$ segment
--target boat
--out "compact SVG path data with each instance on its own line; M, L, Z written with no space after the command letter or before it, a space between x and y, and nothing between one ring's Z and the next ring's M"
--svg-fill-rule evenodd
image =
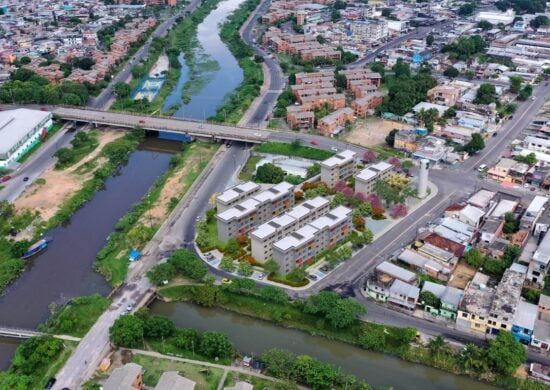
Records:
M29 258L42 251L47 248L48 245L51 240L52 239L45 238L40 240L28 248L28 250L23 254L22 258L25 259Z

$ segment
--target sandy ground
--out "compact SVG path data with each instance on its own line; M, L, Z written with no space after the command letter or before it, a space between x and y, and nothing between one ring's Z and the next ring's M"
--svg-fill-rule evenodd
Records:
M370 117L365 120L359 119L356 124L353 130L347 133L344 137L346 141L364 146L375 146L385 144L385 138L390 131L395 128L401 129L406 128L411 128L411 125L405 123L386 120L375 117Z
M469 281L472 280L476 272L476 269L467 265L464 260L460 260L452 275L451 281L447 284L451 287L459 288L460 289L464 289Z
M185 164L172 175L168 179L165 184L159 198L155 203L151 209L142 216L140 222L147 225L151 224L156 225L160 225L165 219L169 211L170 199L175 197L179 199L185 189L187 176L198 168L201 161L206 161L210 160L217 150L213 149L203 149L201 153L197 153L188 157ZM193 143L190 148L197 148L201 144Z
M49 168L42 174L41 178L45 180L45 184L40 185L35 182L27 187L21 195L14 203L17 210L21 210L27 208L38 211L43 220L47 220L53 216L59 209L63 202L79 190L83 183L91 177L92 173L78 174L75 172L81 165L97 157L105 145L123 136L124 132L117 130L100 130L98 136L99 145L92 153L73 166L61 171L56 171L53 166Z

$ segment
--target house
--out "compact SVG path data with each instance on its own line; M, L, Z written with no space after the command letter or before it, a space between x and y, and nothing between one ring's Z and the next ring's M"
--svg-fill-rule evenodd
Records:
M414 310L418 301L420 290L418 287L411 285L400 280L396 278L393 282L389 289L388 302L409 310Z
M449 319L456 320L457 313L459 304L463 294L462 290L452 287L446 287L446 286L428 281L425 281L422 289L422 293L429 292L436 296L440 301L439 307L433 307L423 302L420 303L424 305L424 310L429 313Z
M287 107L287 121L292 128L305 129L310 129L314 127L315 120L314 111L303 111L301 106L292 105Z
M395 135L394 142L394 149L404 151L408 153L414 153L417 149L417 141L418 135L414 129L407 129L403 130L399 130Z
M413 157L417 159L427 159L435 163L437 163L445 159L447 155L449 149L443 139L432 136L427 136L418 140L416 146L416 151L413 152Z
M497 192L494 192L482 189L477 192L468 199L467 202L468 203L483 210L487 209L487 208L490 204L492 200L495 196Z
M487 333L487 325L489 314L496 292L494 288L488 286L489 276L477 271L472 280L468 284L464 292L458 308L456 321L457 327L475 331L483 333Z
M143 389L142 368L140 365L133 363L128 363L121 367L114 369L112 373L103 385L103 390L139 390Z
M361 117L365 117L368 113L382 104L384 99L384 95L379 92L366 93L363 97L362 97L352 102L352 108L356 116Z
M517 308L513 323L511 332L517 340L524 344L529 345L531 344L538 312L538 306L522 300L520 300L517 306Z
M471 243L474 238L476 231L473 227L454 218L441 218L430 226L430 230L446 238L461 244L467 244Z
M353 109L348 107L344 107L339 109L324 117L320 119L318 123L318 127L320 131L323 135L334 135L338 128L343 128L348 122L352 122L354 119L354 113Z
M450 85L439 85L427 91L427 95L433 103L434 103L446 106L454 106L459 98L461 94L461 89L457 87Z
M539 348L543 351L550 351L550 297L546 295L541 294L539 298L537 317L535 321L533 332L531 339L531 345L534 347Z
M420 235L418 239L423 242L431 244L437 247L453 253L457 258L461 258L465 250L465 245L456 242L446 238L436 233L430 232L428 231L426 234Z
M427 275L444 281L448 280L457 263L457 259L453 255L434 246L430 247L436 248L443 253L447 253L446 257L447 261L438 259L429 255L425 252L421 252L410 249L405 249L397 256L397 260L407 265L412 269ZM429 246L431 244L423 244Z
M374 272L368 277L364 286L364 290L367 295L376 300L384 302L388 300L390 287L395 280L400 280L405 283L414 284L417 278L416 274L396 265L386 261L384 261L376 267Z
M544 196L536 196L530 203L520 221L520 228L525 229L532 230L534 226L539 219L542 215L545 209L544 207L549 199Z
M483 243L487 244L491 244L498 238L502 235L503 229L505 222L503 219L493 217L489 217L485 222L480 230L481 235L480 239Z
M453 211L448 208L445 211L445 217L452 217L475 228L478 228L485 213L484 211L472 205L467 204L465 205L460 205L460 208L456 207Z
M194 390L196 383L190 379L180 376L177 372L173 371L169 371L162 374L154 390Z
M499 218L504 218L507 213L513 213L516 209L518 205L518 202L514 200L506 199L501 199L490 214L490 217Z
M549 267L550 259L550 234L546 233L543 237L538 246L532 257L528 267L527 278L529 282L540 286L544 286L544 280Z
M241 184L237 185L226 190L220 194L216 198L216 202L217 210L219 213L224 211L232 207L238 203L260 192L261 188L259 185L253 182L246 182Z

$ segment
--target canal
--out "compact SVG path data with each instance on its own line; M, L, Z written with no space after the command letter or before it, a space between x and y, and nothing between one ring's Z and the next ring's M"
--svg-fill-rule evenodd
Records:
M303 332L276 326L268 322L217 309L210 309L183 302L168 303L156 300L150 307L151 313L169 317L177 326L194 328L203 331L218 331L228 335L240 352L259 356L264 351L275 347L289 350L297 354L307 354L340 367L345 373L352 374L365 381L374 387L392 387L398 390L405 389L454 390L466 389L473 390L487 390L495 388L466 377L457 376L425 366L409 363L387 355L366 351L353 346L319 337L315 337Z
M167 110L178 103L181 107L175 112L174 117L182 117L203 120L215 114L217 108L223 103L225 96L237 88L243 80L243 72L235 58L219 36L220 27L226 19L244 0L229 0L220 2L217 8L211 12L197 28L197 34L198 46L195 50L195 59L199 62L196 67L194 76L180 54L179 60L182 65L180 79L171 94L165 99L163 111ZM196 85L191 89L198 90L191 94L189 103L183 104L183 88L185 84L192 76ZM213 66L215 61L218 66Z
M127 164L122 167L117 175L108 179L103 189L97 193L91 201L87 203L73 215L69 224L55 228L47 234L53 239L47 250L35 258L16 282L12 284L0 298L0 324L6 326L28 328L32 329L49 317L51 304L62 304L75 297L97 293L107 295L111 289L104 277L92 269L92 265L98 252L105 245L107 236L113 231L118 220L136 203L143 197L154 182L167 168L172 154L169 149L181 144L162 140L148 139L131 155ZM0 339L0 370L7 367L12 356L15 342Z

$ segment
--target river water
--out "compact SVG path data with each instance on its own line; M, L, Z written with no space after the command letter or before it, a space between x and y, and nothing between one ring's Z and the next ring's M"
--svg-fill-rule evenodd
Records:
M315 337L303 332L276 326L268 322L217 309L210 309L183 302L168 303L156 300L150 307L152 314L168 316L177 326L194 328L203 331L218 331L228 335L237 349L243 353L258 356L264 351L275 347L286 349L298 354L307 354L340 367L346 373L355 375L375 387L392 387L399 390L404 389L459 390L463 389L474 390L487 390L495 388L465 377L457 376L425 366L409 363L387 355L366 351L353 346L319 337Z
M46 234L54 239L47 250L35 258L17 281L11 285L0 299L0 324L4 326L34 328L40 323L45 321L50 314L49 305L53 303L62 304L75 297L97 293L107 295L111 289L103 276L91 269L96 255L106 243L106 238L114 229L116 222L136 203L142 198L157 178L167 169L171 154L165 148L166 142L151 139L144 142L137 151L131 155L127 164L121 168L118 174L108 179L103 189L97 193L91 201L87 203L73 215L69 224L54 229ZM6 368L13 353L15 343L0 339L0 369Z
M202 87L198 93L192 95L190 101L183 105L182 96L183 87L192 75L182 56L178 57L182 65L180 78L172 93L165 99L163 112L176 104L181 104L180 109L174 113L174 117L182 117L203 120L215 114L217 109L223 102L226 95L238 87L243 80L243 73L236 60L227 47L221 40L219 33L220 26L226 19L244 0L228 0L219 3L218 7L210 13L198 27L197 32L199 47L195 49L196 57L215 61L218 66L214 69L210 66L205 70L200 71L201 65L196 66L201 74L197 79L205 79L205 83L199 82Z

